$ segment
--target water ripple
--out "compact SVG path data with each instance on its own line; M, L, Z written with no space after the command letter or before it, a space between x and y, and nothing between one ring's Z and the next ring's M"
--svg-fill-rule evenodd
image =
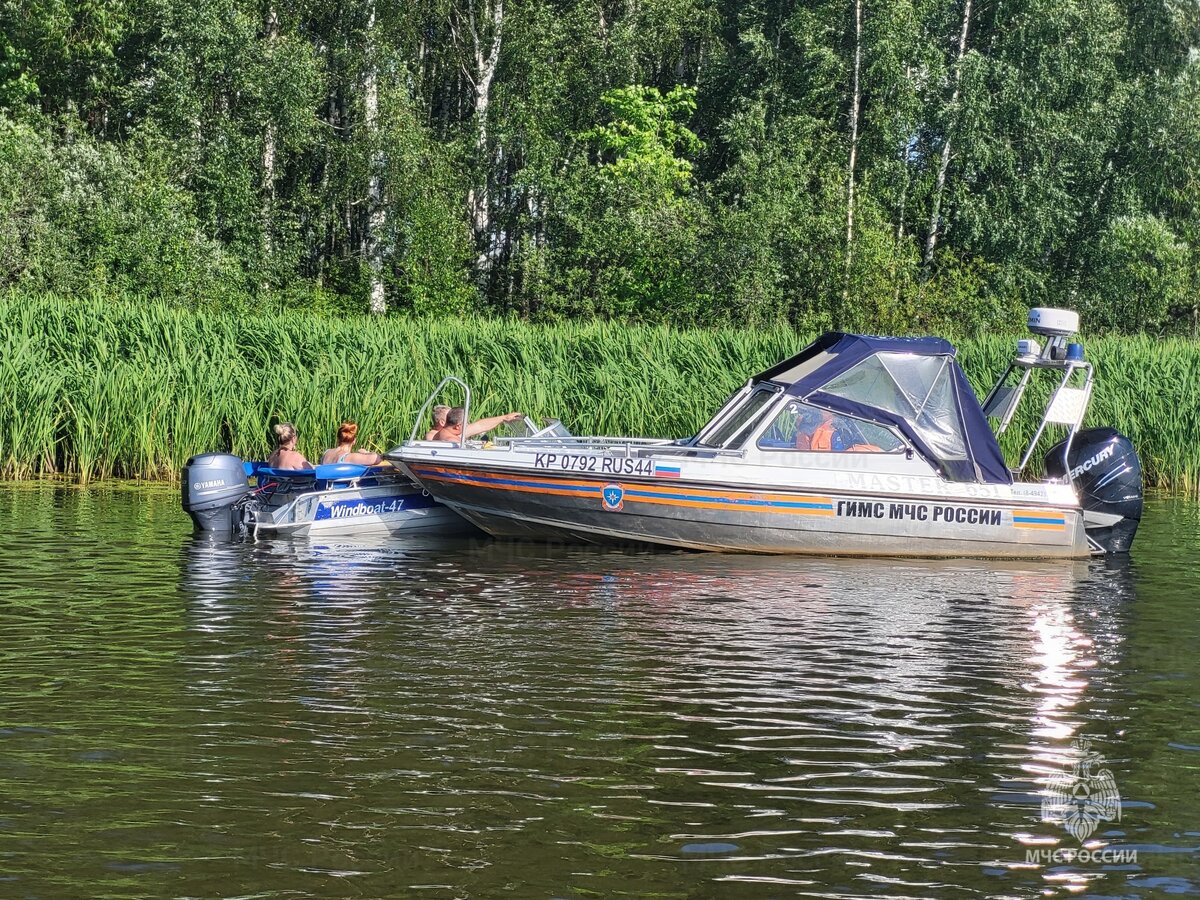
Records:
M19 488L0 491L0 515L13 524L0 539L0 676L0 873L19 895L429 896L892 897L1195 893L1200 823L1197 626L1191 593L1196 506L1152 503L1132 565L804 560L493 544L485 541L212 544L191 539L171 491ZM1091 734L1123 796L1121 821L1101 825L1088 846L1138 851L1132 867L1026 861L1026 851L1078 847L1062 827L1039 817L1044 787L1078 762L1072 739Z

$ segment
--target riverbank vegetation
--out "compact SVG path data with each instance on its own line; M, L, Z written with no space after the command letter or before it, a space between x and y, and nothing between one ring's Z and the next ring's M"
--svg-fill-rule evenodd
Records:
M268 454L271 424L292 420L301 432L300 449L312 458L331 443L337 423L347 417L358 420L364 444L381 450L407 439L418 407L444 374L455 373L470 383L479 416L517 409L534 415L560 417L576 433L679 437L694 433L726 396L753 374L800 349L812 337L785 327L754 329L687 329L594 322L545 325L482 319L330 318L300 311L249 317L231 313L191 312L160 303L122 304L9 293L0 302L0 476L20 479L58 473L80 481L114 477L173 480L190 454L227 449L247 459ZM1132 438L1145 464L1148 484L1194 492L1200 477L1200 343L1137 336L1088 339L1085 346L1098 371L1098 388L1088 422L1114 426ZM1011 354L1013 339L994 335L959 341L959 357L977 391L984 391Z
M1031 305L1069 305L1093 328L1194 333L1200 277L1200 5L1172 0L821 0L798 4L711 0L429 0L283 4L270 0L8 0L0 3L0 287L117 297L131 293L194 308L514 316L539 322L591 318L647 323L943 332L1006 329ZM569 327L581 342L607 331Z

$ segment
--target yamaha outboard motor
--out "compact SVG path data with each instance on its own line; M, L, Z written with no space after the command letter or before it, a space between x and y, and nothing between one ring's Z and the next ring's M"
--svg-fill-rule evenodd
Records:
M1069 473L1071 481L1077 489L1083 510L1087 536L1095 551L1103 553L1123 553L1130 549L1141 517L1143 504L1142 478L1140 461L1129 439L1110 428L1094 428L1078 431L1071 444L1070 453L1066 454L1066 441L1059 443L1048 452L1045 461L1047 475L1062 479Z
M197 533L230 534L239 524L236 504L248 494L249 488L243 461L234 455L221 453L207 453L192 457L183 468L181 490L182 507L192 519Z

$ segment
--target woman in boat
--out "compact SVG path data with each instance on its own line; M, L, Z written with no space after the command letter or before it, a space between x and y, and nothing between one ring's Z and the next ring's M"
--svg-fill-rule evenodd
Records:
M313 468L313 464L295 449L298 436L297 430L293 424L287 422L276 424L273 429L276 436L277 446L266 462L267 466L274 468L288 470L301 470Z
M432 413L433 427L425 434L425 440L434 440L438 432L446 426L447 415L451 408L446 405L437 405L433 407Z
M342 422L338 429L336 446L326 451L321 458L321 464L346 463L368 466L380 465L383 460L379 454L356 451L354 445L358 429L356 422L347 420Z

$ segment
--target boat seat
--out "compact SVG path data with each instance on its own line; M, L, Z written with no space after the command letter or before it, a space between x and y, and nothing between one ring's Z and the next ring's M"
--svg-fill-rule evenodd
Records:
M316 479L316 469L304 469L300 470L276 468L264 465L259 465L255 473L260 479L264 478L294 481Z
M261 483L262 479L267 478L292 483L311 482L316 490L348 485L353 480L363 487L372 486L379 483L380 478L402 477L402 472L390 466L370 466L346 463L335 463L315 466L315 468L299 470L274 468L257 463L245 463L247 470L252 466Z

